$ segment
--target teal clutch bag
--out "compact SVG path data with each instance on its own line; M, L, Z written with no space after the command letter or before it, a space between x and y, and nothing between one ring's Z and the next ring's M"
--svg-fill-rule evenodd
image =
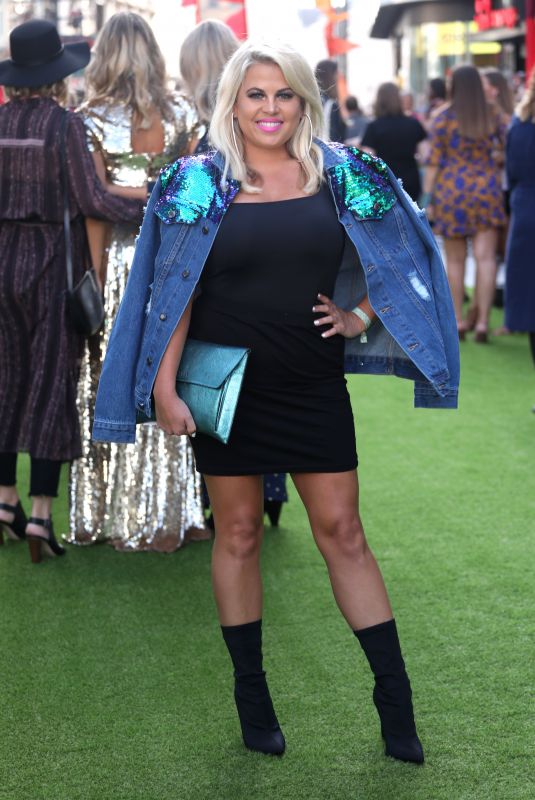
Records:
M176 383L177 394L188 406L196 425L197 431L211 436L226 444L230 435L247 362L250 351L244 348L221 345L191 339L187 339L179 366ZM137 411L137 423L155 421L154 403L151 418Z

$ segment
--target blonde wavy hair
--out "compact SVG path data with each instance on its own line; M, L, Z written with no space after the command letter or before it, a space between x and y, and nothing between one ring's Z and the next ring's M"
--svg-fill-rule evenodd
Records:
M44 85L37 87L18 87L4 86L5 92L8 99L29 99L30 97L37 96L44 98L50 98L56 100L60 105L67 106L68 98L68 88L66 79L62 79L54 83Z
M305 178L304 192L308 194L315 193L322 182L323 155L319 146L312 141L312 137L319 137L323 128L323 114L320 93L313 71L303 56L289 45L246 42L240 46L227 63L221 77L209 132L210 142L221 152L225 159L222 181L223 187L227 182L227 177L230 169L233 178L240 181L242 190L249 193L257 193L261 190L248 182L248 172L244 157L244 147L243 138L238 125L234 123L233 111L238 93L247 71L253 64L274 64L280 68L289 87L301 100L303 115L294 134L287 144L288 153L300 162Z
M192 97L200 117L205 122L210 122L215 103L218 83L224 66L231 56L239 46L239 42L230 28L219 20L206 20L199 23L184 40L180 53L180 72Z
M522 98L515 109L516 114L522 122L530 121L535 122L535 67L531 73L530 77Z
M170 116L170 96L167 86L167 79L164 59L155 37L148 23L140 16L131 12L120 12L109 18L101 30L96 40L93 57L85 73L88 93L88 105L95 105L112 102L120 102L130 107L139 121L139 128L148 129L152 121L151 112L157 109L165 120Z

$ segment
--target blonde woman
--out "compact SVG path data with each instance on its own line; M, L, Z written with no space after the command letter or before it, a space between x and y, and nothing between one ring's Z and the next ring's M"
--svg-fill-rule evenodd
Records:
M70 533L72 542L89 543L104 539L111 540L116 548L131 551L149 549L171 551L181 546L187 534L196 535L203 524L199 479L194 470L192 453L187 440L166 438L155 426L145 426L136 446L118 449L115 445L90 443L90 428L101 365L113 321L124 293L139 225L115 225L107 229L96 223L90 229L93 257L101 274L105 292L106 322L102 335L90 342L83 366L78 399L82 427L83 457L72 467L70 482ZM155 181L163 165L193 150L202 130L194 104L186 96L168 91L163 57L149 25L137 14L127 12L113 15L103 27L96 42L94 58L86 73L88 100L79 112L85 123L88 143L99 173L128 194L136 191L146 196L146 184Z
M93 432L95 440L130 442L135 438L136 408L150 415L154 403L158 425L171 436L191 436L198 470L204 474L214 514L216 532L212 561L213 585L223 636L234 666L236 704L246 747L267 754L283 754L286 744L274 710L262 663L262 592L260 554L263 531L262 474L288 470L307 511L316 544L325 559L336 603L364 650L375 676L374 696L388 756L421 764L424 755L415 727L410 686L387 593L378 566L366 542L358 508L359 493L354 423L343 371L394 372L416 380L416 405L455 408L459 371L458 345L453 310L440 256L429 228L384 162L340 144L326 144L317 136L323 128L321 97L313 74L305 59L291 47L243 44L230 59L221 78L209 135L217 151L183 159L164 171L148 205L125 298L115 324L99 387ZM194 415L175 391L177 368L188 336L219 345L246 345L251 351L229 441L225 446L197 430ZM169 267L156 288L151 289L163 258Z
M200 117L207 127L207 131L196 147L196 153L204 152L209 148L208 127L211 120L216 100L217 88L221 74L226 63L238 47L240 43L228 26L217 20L206 20L199 23L185 39L182 46L180 56L180 69L187 88L195 103ZM270 520L272 526L278 526L283 503L288 501L286 473L277 473L264 476L263 484L264 498L264 509ZM205 487L203 487L203 500L205 507L209 509L209 502ZM213 527L213 518L210 514L207 520L208 526Z
M199 23L184 40L180 53L180 71L188 92L195 104L200 119L208 128L215 104L217 88L223 67L239 45L239 41L229 27L218 20L206 20ZM202 152L208 148L208 134L207 130L197 146L197 152Z

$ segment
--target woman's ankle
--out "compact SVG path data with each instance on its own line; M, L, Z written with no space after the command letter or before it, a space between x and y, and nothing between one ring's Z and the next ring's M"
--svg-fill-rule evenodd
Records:
M19 501L18 493L15 485L11 486L0 486L0 503L16 507ZM8 522L12 521L14 517L14 513L4 509L0 509L0 520Z
M50 519L53 499L54 498L42 495L37 496L32 496L31 516L35 518L47 520Z
M12 505L16 505L19 499L19 497L16 485L0 485L0 503L6 503Z

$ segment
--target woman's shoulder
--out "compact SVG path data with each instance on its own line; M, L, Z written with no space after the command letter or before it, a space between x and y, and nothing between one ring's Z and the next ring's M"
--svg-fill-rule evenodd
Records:
M455 122L455 115L451 107L450 103L444 103L433 110L430 116L430 122L435 126L446 125L450 125Z
M199 116L192 98L182 91L174 90L167 97L169 111L174 123L189 129L192 129L200 125Z
M198 154L186 155L179 158L163 167L160 172L160 180L162 187L162 191L166 191L170 184L180 176L181 181L188 176L193 177L193 173L199 174L204 173L207 175L212 173L216 151L212 149Z
M181 157L171 164L163 168L160 174L160 197L153 210L163 223L168 224L178 223L193 224L203 216L218 222L239 189L238 182L229 178L226 185L222 186L220 164L216 164L217 151L212 150L198 154Z
M112 122L118 118L131 117L131 110L123 104L115 103L111 101L106 102L101 100L99 101L86 101L77 108L76 113L80 115L83 119L96 119L101 121Z
M179 90L174 90L168 93L168 101L171 107L177 111L185 109L189 111L191 109L196 109L192 98L186 92Z
M328 150L330 155L329 162L333 160L358 170L369 169L384 175L388 174L388 168L385 162L381 158L374 156L355 146L336 142L323 142L324 147ZM329 168L329 163L326 167Z
M125 154L131 152L132 120L132 112L130 107L121 103L96 101L83 104L76 112L83 122L88 146L91 151L100 151L106 159L109 152Z
M531 142L535 140L535 121L531 118L523 121L518 115L513 115L508 130L508 136L509 140L520 141L524 142L527 141Z
M78 116L82 119L87 131L95 137L101 140L113 131L116 137L120 130L127 132L130 137L132 118L132 113L130 108L124 104L117 104L110 102L104 102L86 102L79 107L76 112Z
M382 217L396 202L395 179L384 161L356 147L337 143L323 143L327 149L324 153L324 167L331 176L332 185L341 203L349 210L361 219Z

